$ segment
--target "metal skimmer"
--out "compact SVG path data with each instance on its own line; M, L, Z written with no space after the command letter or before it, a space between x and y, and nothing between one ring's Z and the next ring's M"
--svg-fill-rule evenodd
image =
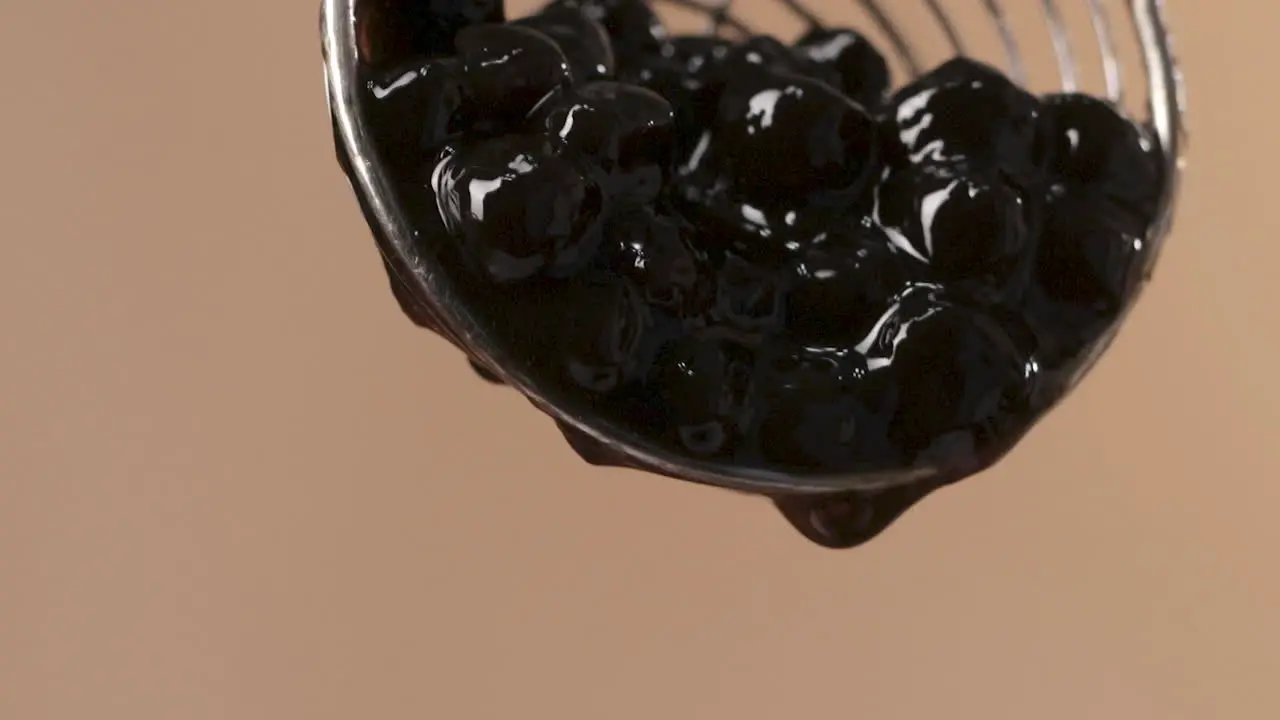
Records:
M321 27L327 92L339 155L392 276L400 279L405 296L420 304L427 324L557 420L578 453L591 463L638 468L654 473L772 498L791 523L811 540L829 547L853 547L877 535L912 505L936 489L958 479L925 472L914 476L784 476L682 457L635 437L628 430L596 417L582 404L560 397L501 354L481 321L460 301L448 276L424 256L388 176L382 172L362 107L357 16L368 0L322 0ZM1167 167L1159 215L1149 232L1152 266L1172 225L1185 149L1185 93L1166 19L1165 0L1040 0L1038 10L1029 0L842 0L846 7L861 14L870 24L845 23L881 36L881 48L900 69L898 84L929 69L920 50L938 46L919 41L921 33L934 30L947 46L948 55L969 55L972 30L983 23L994 33L1002 60L996 62L1017 82L1029 84L1026 31L1009 9L1036 10L1048 33L1036 40L1051 47L1057 69L1056 85L1065 91L1089 91L1130 107L1134 89L1146 91L1139 118L1159 144ZM664 5L703 17L704 32L733 35L753 32L753 14L765 7L765 0L654 0L656 10ZM820 26L829 20L802 0L774 0L804 26ZM1080 61L1094 52L1102 75L1099 89L1084 88ZM1106 348L1108 338L1072 382L1076 385ZM1086 48L1072 33L1083 28L1090 38ZM1125 47L1133 48L1136 62L1122 63ZM831 20L839 21L838 12L827 10Z

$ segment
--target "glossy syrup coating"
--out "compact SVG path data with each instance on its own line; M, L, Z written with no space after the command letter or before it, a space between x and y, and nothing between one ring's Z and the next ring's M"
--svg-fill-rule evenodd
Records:
M546 8L553 9L567 8L580 10L593 20L603 25L609 34L619 63L625 66L642 56L655 52L667 35L666 29L645 0L553 0Z
M700 35L677 35L664 40L653 53L641 57L631 66L624 69L623 73L678 102L672 96L680 97L703 89L721 90L731 80L743 73L773 72L803 74L831 83L835 87L839 87L839 77L834 70L809 61L775 38L765 35L755 35L736 42L721 37Z
M697 249L695 230L687 221L676 215L659 213L647 208L639 208L616 217L606 226L607 260L610 272L633 282L649 305L683 320L697 317L708 310L715 294L707 258Z
M458 55L462 63L465 83L472 100L486 117L514 120L522 118L549 94L567 88L572 78L568 60L554 40L532 28L509 24L471 26L459 32L456 39Z
M908 510L935 491L956 480L935 478L914 481L882 488L854 490L819 494L785 494L774 499L775 505L787 520L806 538L823 547L831 549L848 549L863 545L881 534Z
M646 351L653 350L649 343L653 327L653 316L639 289L631 282L599 282L585 281L566 291L558 308L565 313L557 329L560 357L555 359L563 363L563 371L574 386L591 394L608 394L621 388L625 383L639 380L648 369Z
M829 73L826 77L834 77L835 85L851 99L870 111L877 111L883 103L890 84L890 72L886 61L877 49L862 34L850 29L828 28L816 28L805 34L795 45L796 53L812 67L820 68Z
M1030 403L1037 379L1034 361L995 318L972 307L937 286L917 285L900 295L858 348L867 360L871 373L886 373L893 389L885 393L891 415L885 436L887 446L902 454L900 461L908 466L938 466L960 472L978 469L1029 421Z
M689 157L713 121L718 108L719 96L722 87L720 67L734 48L734 44L726 39L706 36L675 36L664 41L656 52L645 55L619 70L619 79L652 90L667 99L673 107L676 125L676 155L680 158Z
M1043 123L1048 141L1048 172L1051 183L1061 185L1064 192L1088 194L1110 203L1131 216L1133 225L1129 230L1138 234L1155 220L1162 180L1161 161L1154 142L1110 102L1083 94L1064 94L1045 97Z
M666 184L670 162L674 152L674 112L669 102L656 93L638 86L612 81L597 81L580 87L572 94L538 108L533 122L537 128L560 140L571 150L587 157L606 173L609 193L617 200L645 204L654 202Z
M1141 280L1146 248L1146 239L1143 230L1122 207L1085 196L1068 193L1052 197L1047 205L1037 260L1037 281L1050 297L1091 309L1105 317L1114 319L1124 309Z
M666 431L671 440L687 451L698 456L724 456L744 441L750 419L748 401L753 381L755 358L752 350L725 340L687 335L668 343L659 353L649 380L652 392L661 397L668 422Z
M465 94L460 65L455 58L418 60L391 70L379 72L365 84L371 98L369 118L372 130L378 137L383 158L400 177L404 178L435 158L444 144L461 136L469 128L465 102Z
M378 67L399 65L413 58L446 56L453 54L455 38L462 29L479 24L503 23L506 19L503 0L365 0L357 5L357 23L362 59Z
M630 82L642 85L666 97L674 106L679 107L690 101L695 94L710 84L718 82L721 76L719 69L736 47L731 41L720 37L699 35L695 36L674 36L663 41L654 52L631 59L630 65L619 68L619 77Z
M741 73L762 70L780 73L801 73L801 59L788 46L772 36L764 35L752 35L735 44L718 69L718 79L722 82L728 82Z
M1142 281L1148 252L1146 233L1155 218L1163 176L1156 147L1143 132L1107 101L1082 95L1052 95L1045 99L1043 123L1046 129L1048 185L1042 226L1033 277L1023 310L1040 337L1042 362L1048 371L1069 371L1104 336L1131 302Z
M928 267L930 277L938 281L978 280L997 287L1006 282L1017 268L1030 243L1026 204L1018 190L1010 187L995 173L960 173L950 166L917 164L889 173L876 190L874 220L884 228L895 248Z
M710 324L713 332L747 344L758 345L784 328L788 295L787 277L772 267L755 263L733 252L727 252L715 270L715 288L714 303L710 310Z
M879 159L876 123L864 110L827 84L802 75L780 73L751 64L724 87L718 98L716 114L691 149L679 149L677 196L685 213L704 230L705 243L730 247L753 259L781 252L855 217L874 178Z
M817 344L778 343L766 351L758 369L753 404L758 420L756 431L759 451L766 461L797 471L821 472L832 467L868 469L894 466L893 449L884 447L884 436L889 416L876 390L882 379L869 372L865 358L848 346Z
M676 36L664 41L657 51L642 58L640 62L622 70L624 78L658 92L671 101L677 112L677 124L682 155L687 156L697 144L702 133L714 123L721 108L722 94L733 81L746 77L760 77L775 73L803 76L814 82L825 82L835 89L841 85L839 75L833 68L809 61L775 38L761 35L749 37L737 43L722 38L703 36Z
M765 462L796 472L894 472L933 468L955 473L973 472L987 464L1028 422L1036 377L1032 360L997 319L971 307L937 285L913 285L889 300L867 335L857 343L772 342L764 352L752 411L760 420L756 441Z
M754 262L775 263L827 229L830 223L840 223L840 207L831 207L830 198L820 198L819 203L807 198L792 202L776 201L768 206L744 199L724 176L716 175L714 169L711 174L684 177L676 200L683 214L698 226L701 246L710 251L731 250Z
M589 263L600 242L600 223L605 200L594 173L557 149L550 139L540 136L503 136L458 147L433 169L430 182L447 232L461 239L464 252L492 281L504 283L544 276L566 277Z
M736 43L723 38L708 36L675 36L663 42L655 53L648 54L622 71L622 76L629 81L645 86L666 97L676 109L681 149L685 155L692 151L702 132L713 124L719 111L722 93L731 81L744 75L756 76L766 72L823 74L823 69L804 62L780 41L768 36L753 36ZM820 79L831 80L829 74Z
M1145 236L1137 233L1131 217L1117 206L1078 195L1062 194L1048 202L1031 287L1023 310L1042 338L1041 360L1049 371L1068 369L1098 341L1127 307L1142 279L1146 245Z
M575 82L587 82L612 77L617 69L611 40L605 28L581 9L569 7L549 7L536 14L520 19L515 23L540 31L558 44L568 61Z
M973 60L961 58L947 62L896 92L885 111L889 134L888 153L892 163L950 165L970 171L1001 173L1010 182L1022 187L1037 187L1042 175L1037 162L1037 149L1041 141L1041 105L1038 99L1016 85L996 69Z
M926 276L924 265L896 249L884 229L869 218L851 218L821 231L816 237L806 239L787 266L789 292L786 322L788 335L802 341L815 342L832 341L846 345L860 340L868 334L890 300L913 280L923 280Z
M771 200L809 195L821 191L846 190L856 194L868 180L876 162L876 123L862 108L826 84L804 76L763 71L745 71L729 82L721 99L713 133L714 150L725 171L730 174L736 187L747 197L767 205Z

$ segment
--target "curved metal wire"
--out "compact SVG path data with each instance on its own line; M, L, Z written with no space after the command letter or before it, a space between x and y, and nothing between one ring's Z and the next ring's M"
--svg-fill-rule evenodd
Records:
M1067 26L1058 7L1056 0L1042 0L1042 4L1054 48L1063 90L1067 92L1075 92L1079 90L1079 83L1074 55Z
M1122 70L1111 31L1109 16L1102 0L1088 0L1090 17L1101 57L1108 98L1117 104L1123 101L1123 85Z

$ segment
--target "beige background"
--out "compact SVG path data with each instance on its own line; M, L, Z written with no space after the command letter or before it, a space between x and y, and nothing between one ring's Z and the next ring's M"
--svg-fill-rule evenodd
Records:
M871 546L839 554L808 545L759 500L580 464L547 421L511 393L480 384L445 343L414 329L394 305L363 222L334 161L321 88L315 0L6 2L0 27L0 170L0 719L303 720L366 718L866 718L1260 720L1280 717L1280 485L1277 278L1275 83L1280 6L1236 0L1170 0L1191 90L1194 145L1179 223L1158 277L1119 344L1086 386L997 470L925 502Z

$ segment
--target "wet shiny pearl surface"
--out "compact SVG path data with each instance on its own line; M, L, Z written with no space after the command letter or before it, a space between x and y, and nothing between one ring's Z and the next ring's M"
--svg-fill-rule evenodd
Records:
M637 378L642 369L640 352L652 324L651 312L634 283L624 282L587 284L570 290L572 302L567 304L573 311L565 316L557 330L563 353L564 369L571 383L590 393L608 393Z
M361 36L362 55L366 61L382 67L399 65L414 59L452 55L455 49L454 42L458 33L465 28L486 23L503 23L506 19L503 0L364 0L357 8L357 26Z
M1019 193L1006 185L995 174L961 175L944 166L913 165L888 175L876 191L874 218L884 229L895 248L929 268L930 276L939 281L970 279L996 284L1003 283L1017 266L1020 256L1029 243L1025 203Z
M1004 329L986 315L940 301L915 303L905 299L885 322L894 332L882 331L877 352L870 357L869 363L888 362L894 377L897 403L887 431L890 442L916 464L964 465L981 456L982 447L1002 437L1025 421L1031 390L1029 374L1030 358L1023 357Z
M685 337L671 343L660 353L652 379L654 390L663 398L669 418L668 432L672 439L691 452L701 456L722 454L741 438L746 421L747 398L753 369L749 351L722 340Z
M572 78L568 60L557 44L549 37L531 28L513 25L477 25L459 31L456 42L467 88L472 99L484 114L516 119L525 115L550 93L566 87Z
M590 173L559 153L548 139L535 136L507 136L462 147L441 162L432 174L431 182L447 231L462 239L464 249L491 279L501 282L521 280L544 274L561 275L587 263L599 242L603 195Z
M780 329L785 316L786 294L782 276L771 268L752 263L734 254L729 254L717 270L715 304L712 314L716 327L726 334L749 342L762 340L764 336L771 335Z
M547 7L579 9L606 28L618 59L624 65L639 57L654 51L666 36L666 29L645 0L555 0Z
M890 103L885 118L892 140L890 154L894 162L911 164L926 163L957 166L967 170L1003 173L1014 182L1030 185L1039 180L1041 173L1037 165L1036 151L1041 131L1039 101L993 68L971 60L956 58L896 92Z
M614 197L644 204L653 203L665 185L674 148L674 114L670 103L658 94L640 87L611 81L601 81L584 85L563 100L539 109L535 124L553 137L557 138L573 151L585 155L604 170L608 177L609 190Z
M890 73L885 59L865 37L855 31L844 29L820 28L805 34L796 44L796 51L809 65L820 67L828 71L834 79L834 85L841 90L851 99L871 111L878 110L883 103L890 84Z
M1130 232L1138 234L1154 220L1159 199L1160 179L1159 160L1153 142L1109 102L1084 95L1052 95L1045 100L1044 120L1050 145L1048 171L1052 182L1069 185L1073 191L1086 193L1113 204L1131 217Z
M863 357L847 348L818 345L784 345L769 353L762 363L756 398L760 416L759 429L761 453L768 460L791 467L818 469L835 466L891 466L895 459L885 457L882 442L886 420L882 409L866 401L875 401L875 387L880 378L871 377Z
M1106 203L1074 197L1061 197L1049 203L1037 257L1034 280L1027 302L1026 316L1042 337L1041 361L1047 370L1065 370L1090 348L1118 318L1140 283L1146 242L1144 237L1133 234L1132 220L1127 214Z
M721 66L734 50L734 44L725 39L705 36L677 36L664 41L653 54L637 59L633 59L633 63L620 69L620 79L644 86L668 98L678 108L690 101L695 93L708 85L722 82Z
M558 45L568 61L574 81L581 83L611 77L616 69L616 62L606 29L582 10L568 7L553 7L518 21L520 25L531 28L543 33Z
M377 79L368 81L367 90L374 101L371 105L370 122L381 143L382 156L398 175L404 177L434 159L443 144L460 135L467 127L460 65L455 58L419 61L390 71L378 73Z
M611 271L634 282L648 304L681 316L694 315L706 307L711 294L710 279L705 262L695 249L694 229L679 217L658 214L650 210L638 210L619 218L606 229L606 237L613 249Z
M722 97L711 141L717 145L724 168L733 175L735 184L747 197L765 203L775 198L810 194L820 190L851 189L855 193L866 180L875 162L876 129L874 121L858 106L823 83L801 76L760 72L731 80Z
M902 289L911 279L919 279L924 273L920 264L896 251L884 229L869 220L861 222L846 222L822 231L816 238L810 239L789 266L791 290L787 310L787 327L792 336L811 341L834 340L846 343L860 339L869 331L886 300Z

